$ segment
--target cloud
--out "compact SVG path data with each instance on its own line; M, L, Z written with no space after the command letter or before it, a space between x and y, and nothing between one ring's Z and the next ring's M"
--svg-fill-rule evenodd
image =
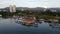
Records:
M0 2L0 7L4 7L8 5L9 4L9 0L4 0Z
M6 7L10 5L14 4L18 7L47 7L45 6L50 7L59 7L60 5L60 0L0 0L0 7Z

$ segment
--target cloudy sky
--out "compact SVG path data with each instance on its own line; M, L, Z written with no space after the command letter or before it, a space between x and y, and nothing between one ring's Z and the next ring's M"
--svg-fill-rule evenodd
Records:
M16 5L18 7L43 7L47 8L48 6L48 8L55 7L60 7L60 0L0 0L0 8L8 7L10 5Z

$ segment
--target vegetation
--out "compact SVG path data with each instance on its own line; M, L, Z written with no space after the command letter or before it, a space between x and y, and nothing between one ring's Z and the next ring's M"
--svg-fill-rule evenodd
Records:
M44 11L40 11L28 10L21 11L20 9L20 11L16 10L16 12L2 12L4 11L0 12L0 14L3 16L1 17L8 16L12 17L13 15L20 16L22 15L27 16L34 16L38 18L42 18L49 19L57 19L55 18L60 19L60 12L55 12L53 11L52 13L52 11L48 9L49 10Z

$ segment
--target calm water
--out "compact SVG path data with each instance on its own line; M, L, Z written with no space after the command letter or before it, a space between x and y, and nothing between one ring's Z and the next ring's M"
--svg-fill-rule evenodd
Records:
M27 26L17 22L15 22L15 20L10 18L6 19L0 18L0 34L60 34L60 28L59 24L55 23L49 23L42 21L39 23L38 21L37 24L33 24L33 26Z

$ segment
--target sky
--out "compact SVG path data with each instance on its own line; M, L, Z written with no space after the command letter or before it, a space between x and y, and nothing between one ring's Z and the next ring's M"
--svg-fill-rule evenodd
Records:
M29 8L40 7L48 8L55 7L60 7L60 0L0 0L0 8L9 7L9 5L16 5L16 7L31 7Z

